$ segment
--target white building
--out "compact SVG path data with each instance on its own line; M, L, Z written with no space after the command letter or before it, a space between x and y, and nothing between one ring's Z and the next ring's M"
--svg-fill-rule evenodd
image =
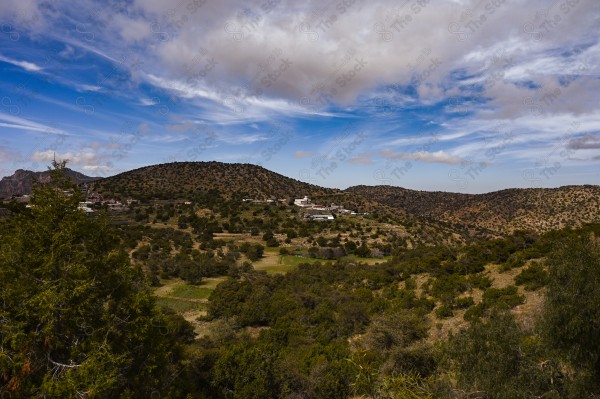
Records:
M90 201L86 201L84 202L79 202L78 207L78 209L83 211L86 213L92 213L95 211L90 207L94 204Z
M295 199L294 201L294 205L301 207L309 207L313 206L313 205L310 199L306 196L304 198L300 199Z
M329 214L319 214L315 215L311 215L310 218L312 220L324 221L329 220L333 220L335 219L333 215Z

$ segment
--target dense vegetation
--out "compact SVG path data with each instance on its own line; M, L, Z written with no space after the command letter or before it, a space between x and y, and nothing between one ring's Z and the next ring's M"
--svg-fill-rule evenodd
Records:
M569 227L577 227L587 223L597 221L600 216L600 187L596 185L584 185L549 188L509 189L482 194L465 194L459 193L418 191L392 186L358 186L347 188L347 192L370 198L411 215L447 223L455 229L461 231L467 231L472 235L480 237L489 237L501 235L524 229L539 232L544 232Z
M1 226L2 256L0 260L0 289L2 304L0 311L0 393L5 397L25 398L36 397L149 397L155 391L177 396L177 387L166 387L170 378L175 375L182 356L183 345L191 338L189 327L176 315L164 313L157 309L140 270L132 268L125 253L119 250L119 238L104 220L89 220L84 213L77 210L78 195L66 196L62 191L71 188L61 173L64 164L53 171L53 181L35 188L31 211L23 212Z
M296 180L288 178L252 164L233 164L214 162L174 162L176 163L153 165L133 170L95 182L94 187L100 192L113 194L128 195L143 199L156 197L164 199L187 198L200 190L216 190L229 196L238 193L245 197L264 199L273 198L283 198L313 194L333 192L337 190L323 188Z
M413 241L409 246L405 236L367 219L342 219L330 225L300 220L286 206L247 206L236 200L207 196L192 207L181 204L142 204L119 216L89 216L77 210L78 190L71 197L63 191L71 186L62 173L65 164L57 164L51 182L37 186L31 208L13 207L14 216L0 221L0 296L0 397L161 398L582 398L600 396L600 224L539 234L522 231L501 238L462 245L427 245ZM159 307L149 287L180 278L187 283L178 293L189 298L202 289L204 280L216 278L221 282L210 292L201 321L208 331L195 337L191 324L167 308ZM269 274L254 267L273 247L311 260L284 274ZM376 265L365 263L372 256L383 256ZM539 308L531 304L541 294ZM246 241L235 241L242 231Z

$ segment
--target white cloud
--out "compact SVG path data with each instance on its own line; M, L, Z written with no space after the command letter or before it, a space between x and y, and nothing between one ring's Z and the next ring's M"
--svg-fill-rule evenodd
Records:
M465 162L465 159L448 154L443 151L430 152L426 151L420 151L408 153L402 152L394 152L390 150L381 150L380 154L383 158L395 160L410 160L419 161L427 163L459 164Z
M219 134L219 140L223 141L229 144L239 145L242 144L251 144L257 142L264 141L268 140L268 137L262 134Z
M23 118L11 115L0 113L0 121L4 121L6 123L0 122L0 126L10 128L22 130L41 132L50 134L61 135L69 135L65 132L63 130L52 127L51 126L39 123Z
M43 70L43 68L39 66L34 63L26 61L21 61L2 56L0 56L0 61L14 65L22 68L29 72L39 72Z
M94 151L68 152L57 152L50 150L44 151L36 151L31 156L31 160L39 162L48 162L54 159L67 160L71 163L77 165L99 165L102 161L101 157Z
M296 152L295 150L294 156L297 158L304 158L309 157L315 155L315 153L311 151L309 151L297 150Z
M83 170L91 172L105 174L110 173L113 169L112 167L104 165L83 165Z
M364 156L356 156L349 159L348 162L352 164L356 164L363 165L372 164L373 162L370 156L366 155L362 155Z
M152 34L151 27L149 22L141 19L134 19L126 17L123 15L116 15L113 22L117 28L120 32L121 37L128 42L136 42L145 39Z
M179 123L177 124L169 124L165 125L166 129L173 132L179 132L179 133L187 131L193 128L197 124L193 123Z
M576 138L570 140L567 146L570 149L578 150L583 149L600 149L600 136L588 134L582 137Z
M101 87L96 85L92 85L82 84L77 86L80 90L84 91L88 91L95 92L99 91L103 88Z

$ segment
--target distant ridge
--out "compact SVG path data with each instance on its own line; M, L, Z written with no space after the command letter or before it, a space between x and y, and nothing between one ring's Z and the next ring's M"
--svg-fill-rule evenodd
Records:
M68 173L75 183L91 182L90 188L106 196L116 195L150 199L184 199L199 193L218 192L224 198L282 199L299 198L307 195L313 197L320 203L333 203L342 204L363 212L372 212L410 224L420 220L435 230L458 233L462 236L481 237L501 236L519 230L529 230L541 232L568 227L574 227L591 222L600 222L600 186L592 185L566 186L558 188L507 189L483 194L470 194L420 191L392 186L354 186L344 190L326 188L293 179L253 164L210 162L180 162L152 165L125 172L106 178L90 177L69 169ZM12 176L3 178L0 182L0 196L6 198L15 195L31 193L32 181L49 179L49 172L35 172L18 169Z
M570 226L575 227L584 223L600 221L600 186L593 185L565 186L558 188L507 189L483 194L469 194L419 191L390 186L360 186L348 187L345 191L364 196L381 203L419 217L448 223L456 227L487 231L493 234L506 234L518 230L531 230L541 232Z
M48 181L50 176L49 171L35 172L29 170L17 169L12 176L3 177L0 181L0 198L10 198L16 195L27 195L31 194L32 187L34 182L39 181L43 182ZM87 182L91 182L100 179L100 177L93 177L87 176L79 172L66 168L67 174L75 184L79 184Z

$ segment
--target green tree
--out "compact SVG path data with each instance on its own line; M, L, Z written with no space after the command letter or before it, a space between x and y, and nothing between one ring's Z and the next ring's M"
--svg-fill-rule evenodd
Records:
M223 398L232 399L268 399L277 397L277 388L273 369L276 356L275 349L266 345L256 346L241 343L228 350L216 363L212 371L212 383L221 394Z
M76 208L80 200L77 188L71 184L64 172L66 162L54 163L50 181L33 188L31 213L23 213L0 225L0 299L2 304L0 310L0 396L57 398L150 397L156 391L163 397L176 396L176 388L169 384L179 355L179 346L174 341L170 319L157 309L140 270L131 267L127 254L119 249L120 241L105 219L90 217Z
M548 383L552 380L544 375L538 364L536 353L539 349L535 339L526 335L518 325L510 312L493 310L488 320L475 319L470 328L461 331L450 339L444 351L450 362L447 366L457 373L457 381L460 388L471 395L466 397L495 398L502 399L544 397L557 397L549 395L556 390Z
M588 375L589 380L588 389L600 394L600 333L600 246L596 239L586 236L563 242L549 258L549 284L543 314L542 329L550 347L554 348L578 370Z
M360 247L357 248L354 252L357 256L362 257L367 257L370 255L371 251L365 242L363 242Z

